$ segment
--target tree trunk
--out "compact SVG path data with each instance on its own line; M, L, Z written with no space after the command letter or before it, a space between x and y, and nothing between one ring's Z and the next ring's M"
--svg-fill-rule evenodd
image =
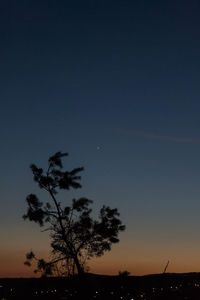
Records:
M81 276L84 274L84 270L79 261L76 255L74 258L74 261L77 269L78 275Z

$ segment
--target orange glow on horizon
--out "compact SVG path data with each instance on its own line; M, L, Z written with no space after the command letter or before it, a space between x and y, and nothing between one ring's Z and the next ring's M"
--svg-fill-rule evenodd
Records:
M122 239L119 245L113 246L112 250L104 255L100 258L94 258L88 261L89 272L98 274L113 275L118 275L119 271L129 271L133 275L159 274L162 273L168 260L170 261L167 272L173 273L200 272L200 260L198 251L198 247L193 246L188 249L182 245L176 248L162 243L148 242L148 244L140 240L132 241ZM39 257L48 259L47 256L49 252L49 248L40 249L38 244L32 245L27 243L30 247L17 248L8 244L8 248L1 249L0 258L0 277L38 277L41 275L33 273L34 267L28 267L24 265L25 255L33 246L35 254ZM179 255L182 248L181 256Z

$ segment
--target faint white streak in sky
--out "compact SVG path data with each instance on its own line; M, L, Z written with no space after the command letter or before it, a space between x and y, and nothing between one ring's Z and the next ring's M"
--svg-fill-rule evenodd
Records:
M163 141L167 141L179 143L189 143L200 144L200 138L196 138L182 137L177 137L162 135L158 135L153 133L149 133L141 131L129 130L122 129L118 129L118 132L122 133L122 134L134 136L142 137L146 138L159 140Z

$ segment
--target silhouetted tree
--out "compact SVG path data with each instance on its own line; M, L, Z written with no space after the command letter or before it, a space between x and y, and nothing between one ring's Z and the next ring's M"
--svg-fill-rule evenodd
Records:
M98 257L103 255L105 251L110 251L113 243L119 242L118 236L119 232L124 230L125 227L119 218L119 213L116 208L112 209L108 206L104 206L100 209L99 218L95 221L91 216L92 210L89 205L94 202L85 198L73 199L71 205L63 207L61 203L57 198L57 193L61 190L68 190L71 188L77 189L82 187L79 182L81 178L79 174L84 168L76 168L71 171L62 171L62 158L69 154L58 152L48 159L48 167L46 171L33 164L30 166L35 180L41 189L45 190L50 195L50 202L39 201L36 195L32 194L28 195L26 199L28 206L27 211L23 218L38 223L41 227L46 225L45 231L50 230L52 254L52 259L48 262L42 259L38 259L32 251L26 255L26 265L30 266L33 260L37 261L37 271L41 271L46 275L54 274L58 269L62 270L62 274L72 274L76 271L80 274L84 273L84 266L86 261L94 256Z
M129 271L125 270L126 271L119 271L118 276L122 277L126 277L130 275L131 273Z

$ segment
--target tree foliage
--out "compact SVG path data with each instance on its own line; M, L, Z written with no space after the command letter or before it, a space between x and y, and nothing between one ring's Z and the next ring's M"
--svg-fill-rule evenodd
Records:
M63 171L62 159L69 154L58 152L49 158L48 163L48 167L46 171L33 164L30 167L32 171L34 179L41 189L45 190L48 194L50 198L50 202L40 201L37 196L33 194L29 194L26 199L27 205L27 211L23 218L38 223L41 227L45 227L45 230L49 230L51 239L51 259L47 262L43 259L38 259L33 252L27 253L25 264L30 266L34 260L38 263L35 272L41 271L43 275L51 275L56 273L60 275L67 275L76 273L81 274L85 272L85 264L87 260L95 256L102 256L106 251L110 251L113 243L119 242L118 236L120 231L124 231L125 227L119 218L119 213L116 208L112 209L108 206L103 206L100 210L97 221L91 217L92 210L89 206L94 202L86 198L73 199L70 205L64 207L57 199L57 195L60 190L68 190L81 188L80 181L81 177L79 174L84 168L76 168L71 171Z

